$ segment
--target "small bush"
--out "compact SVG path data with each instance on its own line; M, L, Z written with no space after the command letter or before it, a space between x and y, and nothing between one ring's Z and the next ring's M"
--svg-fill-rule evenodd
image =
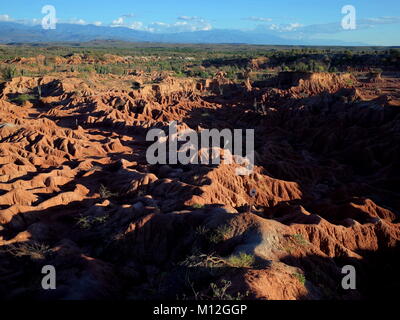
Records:
M125 70L124 67L117 65L112 65L110 69L110 73L114 74L115 75L123 75L125 74Z
M33 95L29 94L21 94L16 97L10 99L10 102L15 103L19 105L21 105L25 103L27 101L31 101L36 99L37 98Z
M353 86L354 85L354 81L350 79L347 79L345 82L347 86Z
M239 293L235 296L228 293L227 294L227 290L231 287L232 284L231 281L226 281L228 280L223 279L220 286L216 285L218 284L213 283L209 284L212 291L212 299L219 300L241 300L245 297L249 295L247 291L245 295Z
M23 257L27 256L31 258L33 260L41 260L46 258L46 257L51 251L50 247L47 245L39 243L23 243L19 244L11 245L8 249L4 250L15 257Z
M108 219L109 217L106 215L98 217L84 216L83 215L78 218L77 219L76 225L83 229L87 230L92 228L92 227L96 225L105 223Z
M82 216L77 219L77 223L76 224L82 229L90 229L92 225L91 226L90 218L86 216Z
M94 67L90 65L82 65L78 66L78 72L81 73L95 73L96 71Z
M223 225L221 226L220 226L216 229L212 231L211 232L208 237L208 240L212 243L216 244L228 239L229 239L233 231L233 229L231 226L227 225Z
M7 66L1 70L1 75L4 80L9 81L13 79L14 77L18 76L18 72L16 68L13 66Z
M101 183L99 190L100 197L103 199L107 199L116 196L118 196L118 193L112 193L107 187L102 184Z
M190 256L189 256L183 261L178 264L181 266L183 266L191 268L196 268L200 267L205 268L214 268L226 266L226 261L223 259L217 256L215 256L211 254L195 254Z
M296 234L292 235L293 240L299 245L308 245L309 243L303 236L302 234Z
M209 233L209 229L204 226L198 226L195 231L196 234L200 236L204 236L208 234Z
M240 254L236 256L232 256L227 259L227 264L233 267L242 268L249 268L253 266L255 262L255 257L252 255L244 253L240 253Z
M304 275L300 273L294 273L293 275L300 283L304 285L306 281L306 279Z
M95 71L99 74L107 74L111 73L111 71L109 67L104 65L95 65L94 67Z

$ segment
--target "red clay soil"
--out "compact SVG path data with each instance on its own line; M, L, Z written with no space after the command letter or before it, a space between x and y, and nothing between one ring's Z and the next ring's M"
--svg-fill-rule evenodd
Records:
M391 296L400 289L397 255L400 237L399 217L400 209L400 144L399 79L393 75L372 81L357 79L351 74L282 74L268 86L246 83L239 85L227 80L221 73L211 80L165 78L159 83L142 86L138 91L102 83L100 76L94 76L90 83L73 75L37 78L21 77L5 83L0 96L0 298L66 299L119 299L196 298L211 299L239 297L245 299L354 299ZM249 176L235 176L236 165L149 165L146 160L146 131L152 128L166 128L171 120L197 131L210 128L255 129L256 168ZM57 268L57 289L50 292L41 289L41 267L49 263ZM344 290L341 286L343 265L354 265L357 271L357 290ZM14 98L22 94L37 94L39 84L42 97L18 104ZM223 297L218 296L215 286L227 289ZM128 80L142 82L142 78L130 76ZM255 198L250 196L250 190L257 190Z

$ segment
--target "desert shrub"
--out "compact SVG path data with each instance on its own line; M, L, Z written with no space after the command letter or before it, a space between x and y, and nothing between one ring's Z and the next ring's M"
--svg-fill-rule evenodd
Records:
M25 103L27 101L31 101L36 99L37 98L33 95L29 94L21 94L16 97L10 99L10 102L15 103L19 105L21 105Z
M345 82L347 86L353 86L354 85L354 81L351 79L346 79Z
M121 75L125 74L125 70L124 67L117 65L111 65L110 68L110 73L116 75Z
M181 266L192 268L196 268L200 267L205 268L211 268L222 267L226 266L226 262L223 258L216 256L212 254L194 254L192 255L187 257L187 258L178 264Z
M304 275L300 273L293 273L293 275L300 283L304 285L306 281L306 279Z
M28 69L21 68L20 70L19 68L18 75L30 77L33 77L38 75L38 73L30 70Z
M252 255L244 253L240 253L239 255L229 257L227 260L227 264L233 267L242 268L249 268L253 266L255 262L255 257Z
M292 66L292 70L294 71L301 72L306 72L310 69L308 67L305 63L301 62L298 62L300 63L297 63Z
M175 73L173 74L177 77L183 78L187 76L186 75L183 71L174 71Z
M219 300L241 300L247 296L250 294L247 291L246 294L242 294L239 292L235 295L230 294L226 291L230 288L232 284L231 281L230 281L223 279L220 284L220 285L215 284L217 283L211 283L210 286L212 293L212 299Z
M27 243L13 244L8 248L4 250L6 252L16 257L26 257L26 256L32 259L33 260L40 260L45 259L47 255L51 252L51 248L48 245L34 242L35 243Z
M216 244L228 239L232 236L233 230L233 228L229 225L224 225L220 226L214 230L210 231L208 238L209 242Z
M81 73L92 73L96 72L95 68L93 66L87 65L79 65L77 68L78 72Z
M187 299L194 300L229 300L233 301L242 300L249 296L249 291L245 292L244 294L240 292L232 293L228 292L232 285L231 281L225 280L227 279L223 279L218 283L213 282L209 284L208 291L207 293L200 292L195 289L195 283L190 281L188 278L187 282L192 291L192 297L183 296L183 300L189 300Z
M9 81L13 79L14 77L18 76L18 71L15 66L7 66L1 69L1 75L4 80Z
M43 62L44 65L47 66L54 66L55 62L55 57L52 57L46 56Z
M114 193L110 191L107 187L102 184L101 183L99 190L100 197L103 199L107 199L116 196L118 196L118 193Z
M215 73L214 71L214 73L208 69L205 70L198 67L197 67L190 69L185 71L185 72L188 77L207 78L212 78Z
M238 74L240 73L240 69L238 67L234 66L225 66L220 69L226 73L226 77L229 79L234 80L238 79Z
M292 239L297 243L295 244L302 245L308 245L309 243L303 236L302 234L294 234L293 236L292 234Z
M323 72L327 71L327 67L325 65L321 64L316 64L314 65L313 65L310 71L315 72Z
M198 226L195 231L196 235L203 236L207 235L209 231L209 229L207 227L203 226Z
M77 220L76 225L80 227L82 229L89 229L93 226L92 225L90 217L86 216L80 216Z
M82 229L90 229L94 226L96 225L103 224L109 219L109 216L107 215L99 216L95 217L89 216L85 216L81 215L77 220L76 225L80 227Z
M107 74L111 73L111 71L109 67L109 66L104 65L100 65L96 64L94 67L94 68L96 72L96 73L101 74Z

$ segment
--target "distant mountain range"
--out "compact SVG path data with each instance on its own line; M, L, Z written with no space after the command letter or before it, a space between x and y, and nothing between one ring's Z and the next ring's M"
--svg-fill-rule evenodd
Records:
M206 31L183 32L177 33L155 33L130 29L125 27L113 27L89 25L67 24L57 24L57 29L53 30L45 30L39 25L32 26L13 22L0 22L0 43L6 44L11 43L54 42L85 42L95 40L118 40L136 42L188 43L198 44L202 43L217 44L221 43L230 44L283 45L326 45L351 46L366 45L362 43L354 43L331 40L309 40L303 41L286 39L266 32L254 31L229 30L217 29Z

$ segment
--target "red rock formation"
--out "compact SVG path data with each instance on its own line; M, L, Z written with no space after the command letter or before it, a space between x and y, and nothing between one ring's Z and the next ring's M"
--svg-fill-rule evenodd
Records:
M158 84L145 85L137 90L106 87L95 76L90 86L81 79L70 77L16 78L5 84L0 101L0 245L1 297L35 296L43 299L128 297L135 289L150 292L155 284L159 285L160 295L170 297L193 293L175 278L187 271L201 296L212 297L211 281L221 285L227 280L232 281L227 293L234 295L249 293L245 297L260 299L339 299L371 297L373 288L367 282L370 273L380 269L377 263L386 257L391 264L400 239L399 215L399 114L396 104L399 96L381 100L351 75L311 74L281 74L277 80L278 87L238 87L219 73L211 82L165 77ZM146 146L145 135L149 128L164 128L174 119L180 126L200 131L204 128L255 128L256 166L249 176L235 176L236 165L221 164L217 166L195 165L150 166L145 159ZM61 276L61 285L55 292L45 295L36 289L26 290L22 284L38 270L37 257L57 266ZM354 264L360 274L360 290L348 293L340 288L341 267L346 264ZM10 97L24 93L35 94L39 83L43 96L21 106L11 103ZM244 253L255 259L254 263L242 266L234 265L228 258ZM251 107L255 98L266 106L261 114ZM70 63L77 63L88 57L69 57ZM395 284L400 284L396 269L391 275ZM140 77L128 76L133 80L144 83ZM378 84L385 89L386 79Z

